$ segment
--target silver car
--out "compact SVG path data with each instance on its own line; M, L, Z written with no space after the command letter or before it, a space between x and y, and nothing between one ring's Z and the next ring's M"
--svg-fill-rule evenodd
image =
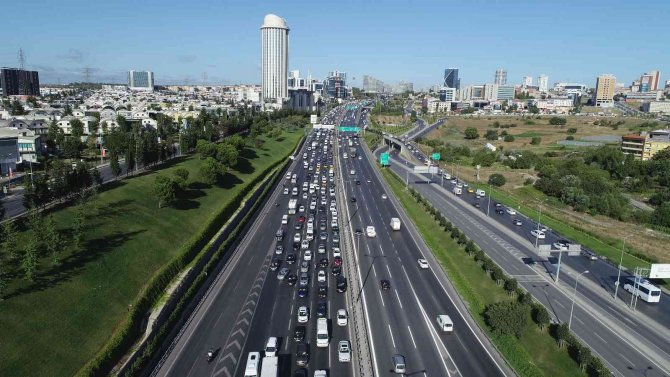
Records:
M286 267L282 267L284 268L281 268L277 275L277 279L282 280L284 280L287 275L289 274L289 269Z

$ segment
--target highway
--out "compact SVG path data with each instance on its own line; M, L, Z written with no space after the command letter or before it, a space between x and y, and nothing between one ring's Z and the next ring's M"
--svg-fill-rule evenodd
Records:
M410 222L397 208L397 204L390 193L386 193L370 158L365 153L359 153L360 158L344 157L348 148L342 148L339 158L339 165L344 176L344 187L348 199L349 225L353 234L358 234L354 242L360 275L364 283L360 296L364 303L369 323L375 375L382 376L391 375L391 355L398 354L405 356L407 363L407 375L434 376L499 376L512 374L470 318L464 307L446 280L443 272ZM449 314L454 322L455 333L447 335L439 330L435 318L441 314ZM391 217L400 217L403 224L400 231L392 231L389 225ZM430 270L419 269L417 262L420 257L430 261ZM374 226L377 237L366 237L365 232L367 226ZM382 290L380 280L388 280L391 287L387 290ZM340 133L343 144L352 134ZM356 144L356 148L362 152L362 148Z
M450 192L450 184L447 180L442 188L440 179L435 179L436 183L426 185L427 177L407 173L414 165L402 159L397 152L392 152L392 169L402 177L408 177L411 184L415 188L473 240L510 275L514 277L539 300L545 305L557 320L567 323L571 304L570 287L574 286L576 274L586 270L592 271L580 279L572 327L576 334L607 362L616 375L667 375L670 362L667 327L657 322L669 313L661 306L639 302L638 309L657 311L658 319L639 316L625 307L621 301L613 302L612 295L607 292L606 282L612 283L616 276L616 269L601 261L593 261L582 256L574 257L563 256L560 278L561 284L557 285L552 282L556 270L555 259L538 258L534 248L535 239L530 237L530 231L538 226L527 218L522 218L523 226L514 226L510 215L505 212L501 215L496 214L493 200L490 209L490 217L486 217L487 199L480 199L480 210L471 205L475 197L467 194L458 197ZM559 236L548 231L546 242L553 243ZM631 297L620 288L619 294L622 298ZM528 264L531 259L537 264Z

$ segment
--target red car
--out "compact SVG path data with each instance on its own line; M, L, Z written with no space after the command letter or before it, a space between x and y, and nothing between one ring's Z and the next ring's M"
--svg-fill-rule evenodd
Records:
M334 258L333 263L334 266L341 266L342 264L342 258L338 256Z
M303 223L304 223L306 219L305 218L304 216L299 216L298 218L298 222Z

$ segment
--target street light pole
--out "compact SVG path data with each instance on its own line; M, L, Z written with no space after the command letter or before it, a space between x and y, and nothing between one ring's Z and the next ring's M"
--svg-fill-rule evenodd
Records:
M620 284L620 278L622 266L623 256L625 248L625 240L633 234L629 234L629 235L623 238L622 248L621 251L620 262L618 266L618 272L617 279L615 282L615 290L613 300L616 300L619 286Z
M535 247L537 250L538 246L538 242L540 229L541 213L542 206L540 202L538 219L537 228L536 238L535 243Z
M487 217L489 216L490 212L490 206L492 191L491 191L492 189L491 182L489 182L489 193L488 197L487 212Z
M580 277L584 274L589 273L589 270L585 270L576 277L575 286L573 293L571 309L570 313L568 329L572 328L571 327L571 324L574 307L576 294L578 281Z

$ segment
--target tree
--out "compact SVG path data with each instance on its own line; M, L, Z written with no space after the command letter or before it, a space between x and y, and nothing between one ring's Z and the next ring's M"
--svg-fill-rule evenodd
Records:
M57 229L53 214L47 217L47 218L43 232L44 234L45 245L47 250L52 258L52 263L56 265L60 264L60 257L59 255L61 247L61 241L60 234Z
M569 340L571 336L569 328L567 323L562 323L556 327L556 331L555 333L557 342L559 347L561 347Z
M110 167L112 174L116 177L118 177L121 173L121 168L119 163L118 156L115 152L111 152L110 155Z
M188 181L189 176L189 172L187 169L183 168L177 168L174 172L174 174L181 189L183 190L186 188Z
M154 195L158 201L158 208L162 208L164 206L169 205L175 201L178 188L179 188L177 182L170 178L165 176L160 175L155 178L153 186L153 191Z
M654 210L651 217L651 221L653 224L662 226L666 227L670 227L670 202L664 202Z
M539 137L532 137L531 142L532 145L537 145L541 144L541 138Z
M494 173L489 176L488 183L494 186L499 187L503 186L506 182L506 178L501 174L498 173Z
M83 236L85 221L85 206L82 200L75 208L75 213L73 221L73 236L74 244L76 249L81 249L82 244L83 240Z
M532 313L533 319L538 326L543 330L545 326L549 324L551 320L549 313L543 305L539 304L534 304L533 306Z
M491 166L496 161L497 157L496 153L489 150L485 148L483 148L474 153L472 165L480 165L486 167Z
M18 232L15 225L14 221L7 221L2 224L2 240L0 243L1 248L7 254L9 259L14 259L18 257Z
M199 171L204 183L213 184L217 182L220 169L219 163L212 157L208 157L202 164Z
M23 270L25 279L29 281L34 281L35 274L37 266L37 255L38 247L33 236L27 242L21 262L21 267Z
M511 142L515 141L515 137L512 135L509 134L505 136L503 140L506 142Z
M76 138L79 142L84 133L84 125L82 121L76 118L70 121L71 132L71 136L75 138Z
M504 287L505 290L511 295L515 292L518 287L518 283L517 280L512 278L508 278L505 282Z
M26 114L25 110L23 106L18 100L14 100L11 104L9 111L11 115L22 115Z
M528 311L527 307L516 302L512 301L504 301L488 305L485 309L485 320L493 330L495 332L501 335L513 335L519 338L522 336L526 327L528 316Z
M237 165L238 161L239 153L237 149L234 144L228 143L224 143L217 146L216 159L220 162L226 167L231 168Z
M551 119L550 117L549 124L552 125L557 125L562 126L567 124L567 119L562 117L552 117Z
M68 158L74 159L80 157L81 153L81 146L82 144L78 138L74 137L68 137L65 141L64 145L62 147L64 155Z
M46 138L47 146L48 148L53 149L57 147L58 145L58 141L61 135L60 136L61 131L57 124L56 120L52 120L49 124L47 131L47 140Z
M498 132L494 130L487 130L486 134L485 135L485 139L493 141L498 140Z
M6 211L4 207L4 205L2 201L0 201L0 220L2 220L4 218Z
M473 140L479 138L479 134L476 128L472 127L469 127L464 130L465 139Z

